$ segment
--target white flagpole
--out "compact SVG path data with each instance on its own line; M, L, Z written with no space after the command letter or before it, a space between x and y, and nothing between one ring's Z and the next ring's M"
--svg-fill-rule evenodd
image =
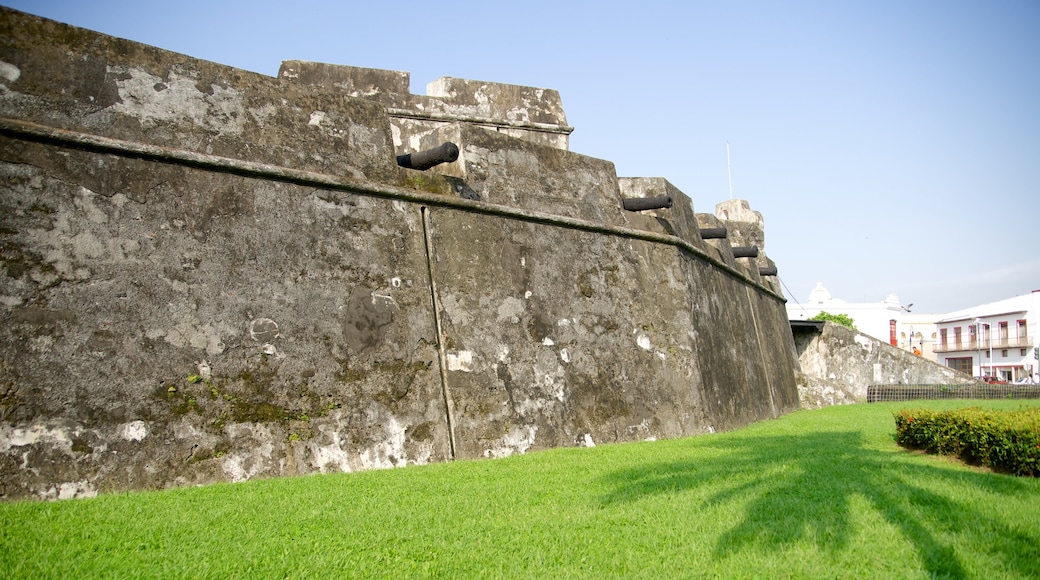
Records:
M729 198L733 200L732 174L731 176L730 150L729 143L727 140L726 144L727 154L727 166L729 181Z

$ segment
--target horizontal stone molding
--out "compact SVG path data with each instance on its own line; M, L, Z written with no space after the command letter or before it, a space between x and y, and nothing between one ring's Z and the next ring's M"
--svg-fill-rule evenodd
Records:
M786 302L786 298L727 264L686 241L674 236L613 225L596 223L574 218L425 192L336 176L173 148L133 142L76 131L57 128L11 118L0 118L0 134L13 138L42 142L73 148L146 159L250 177L262 178L386 199L391 199L424 205L447 208L517 220L640 240L674 246L695 257L712 265L750 287L781 302Z
M510 128L565 135L571 134L574 130L574 126L530 122L510 121L490 118L431 112L419 112L411 110L394 108L388 108L387 112L391 117L440 121L449 123L454 122L462 122L495 127Z

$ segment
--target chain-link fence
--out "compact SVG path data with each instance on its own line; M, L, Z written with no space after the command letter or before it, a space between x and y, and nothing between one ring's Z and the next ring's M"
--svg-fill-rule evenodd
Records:
M898 385L869 385L867 391L867 402L881 402L931 399L1040 399L1040 385L1033 384L1021 385L978 384L958 385Z

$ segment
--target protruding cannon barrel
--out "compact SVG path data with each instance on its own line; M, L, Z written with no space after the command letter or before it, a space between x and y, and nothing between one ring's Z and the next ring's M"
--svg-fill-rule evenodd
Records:
M627 198L622 200L623 209L633 212L639 211L668 208L671 208L673 204L673 198L670 196L663 196L659 197L639 198Z
M727 238L728 234L726 228L701 228L699 232L702 239L722 239Z
M459 154L459 150L457 145L451 142L446 142L439 146L425 150L409 154L399 155L396 159L398 165L405 168L420 170L426 170L442 163L446 163L453 162L458 159Z
M756 246L737 246L732 248L732 253L735 258L757 258L759 254L758 247Z
M759 272L760 276L778 276L778 270L776 266L770 266L768 267L760 267Z

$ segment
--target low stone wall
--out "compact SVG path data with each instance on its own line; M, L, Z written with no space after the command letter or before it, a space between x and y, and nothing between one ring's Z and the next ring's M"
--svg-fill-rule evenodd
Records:
M923 385L927 384L944 385L969 384L975 382L968 376L838 324L827 322L811 328L796 329L795 340L801 371L799 379L799 394L802 407L809 408L867 401L868 386L879 384Z
M678 209L651 217L620 210L621 189L611 163L473 125L441 127L459 137L460 161L435 173L400 169L387 107L331 87L281 81L0 9L0 259L0 498L50 498L317 472L357 470L487 457L554 447L682 436L728 429L798 409L795 353L781 296L746 262L698 238L692 201L676 190Z

